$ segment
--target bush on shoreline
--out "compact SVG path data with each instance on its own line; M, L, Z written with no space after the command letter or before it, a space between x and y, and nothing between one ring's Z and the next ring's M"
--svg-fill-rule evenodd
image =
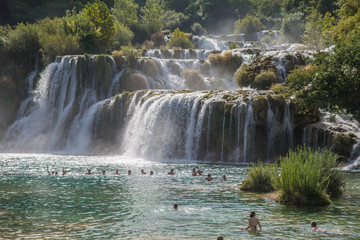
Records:
M279 194L277 199L280 203L301 206L325 206L331 204L331 198L339 197L343 194L345 185L344 176L341 170L341 166L337 161L337 155L328 150L315 151L307 147L299 147L295 150L290 150L286 157L280 159L280 168L274 165L265 165L261 163L249 169L249 173L240 187L240 190L258 192L270 192L274 190Z
M272 185L272 178L274 174L277 174L273 171L275 171L274 166L269 164L264 164L260 162L256 165L251 166L253 167L249 167L249 171L247 175L243 181L240 187L240 190L246 191L263 192L270 192L274 191L274 187Z

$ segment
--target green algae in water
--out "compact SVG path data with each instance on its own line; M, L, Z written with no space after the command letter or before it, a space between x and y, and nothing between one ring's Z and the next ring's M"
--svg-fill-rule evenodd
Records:
M227 239L359 239L360 235L359 219L360 215L360 176L349 175L346 180L347 185L344 198L333 202L331 206L320 208L298 208L279 204L267 199L267 195L242 192L238 190L238 185L246 175L247 169L241 166L229 165L202 164L177 161L182 163L161 163L115 156L78 156L27 154L0 154L0 238L26 238L93 239L97 238L116 239L213 239L222 234ZM248 216L251 210L255 210L264 230L255 236L239 229L247 225ZM191 172L192 168L201 169L206 174L211 173L215 180L208 182L202 177L192 177ZM68 172L66 176L47 176L46 165L60 174L63 166ZM327 232L313 232L309 230L312 219ZM153 176L139 174L141 169L155 171ZM170 177L167 173L170 168L174 168L176 175ZM179 211L172 210L174 202L179 204ZM94 174L89 176L84 174L90 168ZM227 181L220 180L224 173L227 177ZM120 175L114 175L115 169L119 169ZM132 170L132 176L127 175L127 169ZM102 169L106 170L106 176L101 175Z

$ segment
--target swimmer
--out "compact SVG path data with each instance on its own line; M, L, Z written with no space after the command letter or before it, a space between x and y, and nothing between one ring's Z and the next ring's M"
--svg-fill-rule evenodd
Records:
M128 175L131 175L131 170L128 170Z
M141 172L142 174L146 174L146 173L142 168Z
M50 170L49 172L48 164L47 167L47 171L48 175L51 175Z
M59 175L58 174L57 170L56 172L55 170L55 176Z
M226 175L223 175L222 180L225 181L227 180Z
M102 175L105 175L105 170L102 170Z
M224 240L223 236L219 236L218 235L217 240Z
M62 175L66 175L67 171L64 170L64 168L62 168Z
M311 230L316 231L323 231L323 229L319 228L317 225L316 221L312 221L311 224Z
M247 230L249 229L253 231L257 231L257 226L258 224L261 232L261 227L260 223L258 219L255 215L256 215L255 211L251 211L249 220L248 220L249 222L248 227L244 229Z
M212 179L211 174L207 174L209 175L204 179L208 181L209 181L213 180L213 177Z
M155 173L152 171L150 171L150 175L153 175Z
M51 171L51 175L54 175L55 172L53 171Z
M168 175L175 175L174 169L170 169L170 172L168 172Z
M192 170L192 176L197 176L196 169L194 167Z
M178 210L178 204L175 203L173 206L174 210Z
M92 175L91 170L91 169L86 170L89 172L85 173L85 175Z
M115 175L119 175L119 169L116 169L115 173L113 174Z
M203 175L203 172L200 170L198 170L197 173L200 177L201 176Z

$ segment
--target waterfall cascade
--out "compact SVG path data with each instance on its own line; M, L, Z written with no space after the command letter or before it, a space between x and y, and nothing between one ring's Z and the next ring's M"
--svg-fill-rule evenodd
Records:
M224 41L214 38L212 44L198 50L149 50L137 62L134 70L130 74L128 69L119 69L111 56L69 56L59 57L42 71L34 89L23 103L19 111L17 120L10 126L2 142L4 150L26 152L55 152L84 154L93 153L115 153L158 160L179 159L234 163L246 163L259 160L269 160L275 158L300 144L306 144L313 147L330 147L345 155L351 152L356 152L355 140L360 139L358 123L338 116L333 117L326 115L320 120L296 121L302 117L298 115L295 104L287 102L283 98L270 91L260 91L252 89L238 89L232 75L220 72L208 59L211 54L226 54ZM241 56L244 62L251 62L260 51L260 58L271 58L281 74L285 74L290 61L295 66L297 57L309 56L310 52L274 51L259 49L242 48L231 50L231 54ZM134 84L139 79L144 79L147 90L124 92L126 83ZM351 149L342 149L347 143ZM196 41L202 41L206 37L201 37ZM239 38L244 37L234 35L233 38ZM137 78L127 77L135 74ZM193 81L204 81L198 84Z

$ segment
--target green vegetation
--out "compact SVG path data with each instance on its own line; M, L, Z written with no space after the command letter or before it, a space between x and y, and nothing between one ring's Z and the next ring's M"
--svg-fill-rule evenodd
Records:
M344 189L344 176L341 170L341 166L337 161L338 156L328 150L316 151L306 147L299 147L295 150L290 150L286 157L280 159L280 169L275 165L265 165L261 163L250 168L247 176L240 187L240 190L258 192L271 192L275 190L278 194L278 201L285 204L304 206L325 206L331 204L331 198L342 196Z
M184 83L189 89L196 90L205 90L206 88L206 86L204 80L200 74L198 70L184 70L182 73L182 75L185 79Z
M178 27L172 34L170 39L167 45L170 48L179 47L184 49L188 49L195 48L195 47L189 39L187 35L183 32L182 33Z
M264 165L262 162L258 162L258 164L248 168L248 172L249 171L247 175L244 179L240 187L240 190L246 191L259 192L270 192L274 191L274 187L272 185L272 179L274 174L276 173L273 165L268 164Z
M337 162L337 158L338 156L327 150L315 151L305 147L300 147L294 151L290 150L286 157L281 159L280 164L280 174L278 178L274 178L273 185L280 194L278 200L283 203L288 204L314 206L324 206L332 203L329 194L338 196L343 192L344 184L342 174L339 168L340 166Z
M238 19L234 24L234 33L236 34L241 33L248 34L252 34L264 29L265 27L261 22L259 18L258 18L254 16L248 15L243 19Z
M268 70L267 71L263 71L258 74L251 85L254 88L261 90L268 90L273 84L278 83L278 80L276 76L274 71Z

